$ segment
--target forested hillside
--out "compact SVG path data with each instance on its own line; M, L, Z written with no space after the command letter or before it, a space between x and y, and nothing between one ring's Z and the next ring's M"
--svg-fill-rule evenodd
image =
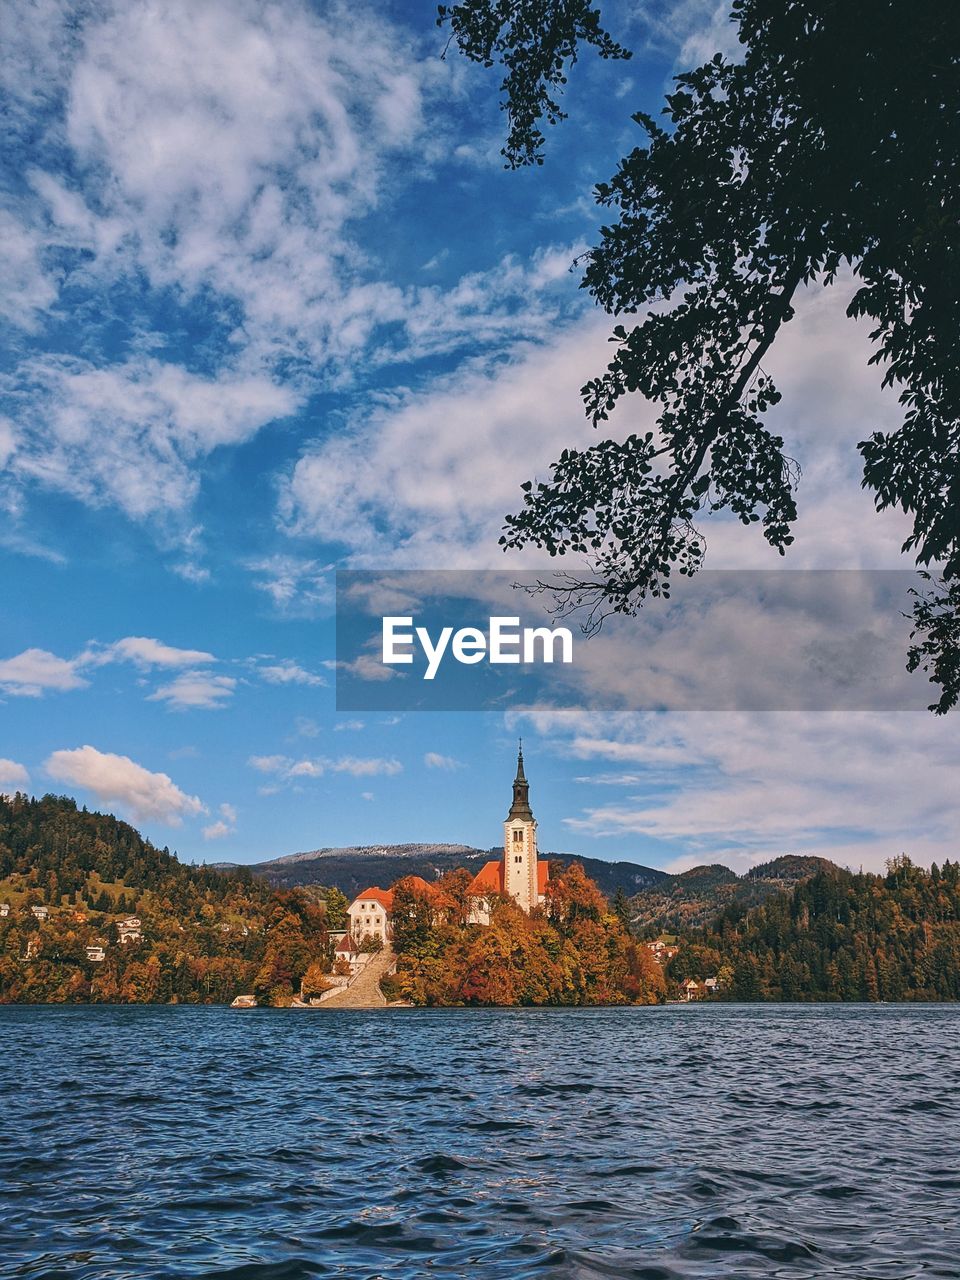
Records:
M340 923L345 904L341 896L316 891L276 892L241 868L225 873L182 865L167 849L157 849L128 824L108 815L79 810L71 798L48 796L40 799L0 797L0 1002L224 1002L243 992L256 991L262 1003L282 1002L291 997L308 965L328 952L327 927Z
M554 865L545 911L528 917L507 900L497 904L490 927L466 926L464 894L470 871L449 871L424 892L400 887L395 946L401 958L393 995L426 1004L596 1003L656 1001L676 992L685 979L717 978L716 998L731 1000L960 1000L960 863L948 861L926 872L900 856L884 876L846 871L820 859L780 858L740 878L716 865L669 878L629 903L620 893L612 906L580 866ZM87 812L67 797L0 797L0 1002L227 1002L242 992L254 992L261 1004L288 1004L307 969L329 970L332 959L328 931L344 924L346 899L337 888L275 889L244 867L225 870L187 866L112 816ZM630 935L675 923L681 946L663 975L644 944ZM636 928L638 901L649 913Z
M734 905L741 909L757 905L833 864L819 857L796 855L785 855L757 866L740 876L722 864L698 866L680 874L664 876L660 881L636 894L630 903L632 927L643 934L661 931L680 932L707 925L720 911Z
M740 902L729 906L706 930L687 936L668 968L673 981L720 974L720 998L735 1000L840 1000L849 1001L960 1000L960 863L948 861L926 872L901 856L891 862L886 875L856 874L829 864L791 889L748 911Z

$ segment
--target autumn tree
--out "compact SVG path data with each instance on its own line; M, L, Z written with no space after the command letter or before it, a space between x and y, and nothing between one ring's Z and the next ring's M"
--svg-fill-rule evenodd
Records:
M456 868L443 874L437 882L437 888L441 907L448 919L456 925L465 926L469 920L470 910L470 895L469 891L473 878L470 872L463 868Z
M324 890L323 896L326 909L327 925L330 930L339 930L346 927L349 901L344 893L336 887L331 887Z
M430 955L436 949L434 896L418 885L413 877L404 877L396 882L393 888L393 904L391 914L391 924L395 949L417 957Z

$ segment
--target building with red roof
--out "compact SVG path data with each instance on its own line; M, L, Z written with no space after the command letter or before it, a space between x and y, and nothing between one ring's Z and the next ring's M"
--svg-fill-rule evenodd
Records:
M513 785L513 800L504 825L504 851L501 858L487 862L475 876L469 888L471 902L470 921L487 925L490 920L490 899L504 894L510 896L528 913L544 902L550 864L538 860L537 845L537 825L529 801L529 784L526 778L521 744L518 754L517 771Z
M360 943L365 939L378 940L385 944L390 940L390 917L393 906L393 892L375 887L370 887L357 896L348 909L350 925L349 934Z
M526 778L521 744L513 787L513 800L504 825L504 855L486 863L474 877L469 887L470 923L490 924L490 901L502 895L510 896L528 913L545 901L550 865L537 859L537 824L529 803L529 784ZM373 886L358 894L349 907L349 936L356 945L367 939L388 943L392 936L391 920L394 900L393 891ZM404 877L405 883L434 900L438 913L450 905L439 886L416 875Z

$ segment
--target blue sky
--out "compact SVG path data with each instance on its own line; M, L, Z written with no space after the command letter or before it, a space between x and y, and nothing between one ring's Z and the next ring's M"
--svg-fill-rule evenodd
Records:
M905 848L921 861L955 853L957 730L924 715L622 717L516 706L501 714L335 715L332 577L335 567L502 567L496 534L524 479L544 470L564 445L589 440L576 389L604 366L608 325L579 290L571 260L592 242L600 219L589 192L637 137L630 112L656 109L672 72L731 45L722 7L692 1L606 8L608 25L637 55L627 66L585 58L570 80L567 123L549 133L546 165L532 172L504 172L495 76L442 53L433 4L63 3L11 4L4 71L8 159L0 224L7 278L0 304L5 339L0 384L0 789L59 790L123 815L186 858L252 860L324 845L427 840L496 844L509 790L516 735L523 732L544 847L674 866L721 859L741 867L781 852L810 851L872 866ZM855 441L897 413L866 368L867 337L843 318L844 299L811 293L774 365L785 394L778 425L805 468L795 567L896 567L903 528L895 516L876 517L859 489ZM719 520L709 532L711 566L772 566L752 534ZM640 402L619 411L623 428L651 419Z

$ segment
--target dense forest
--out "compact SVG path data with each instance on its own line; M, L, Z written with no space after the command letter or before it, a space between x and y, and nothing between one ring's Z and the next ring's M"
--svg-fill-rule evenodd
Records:
M960 999L960 863L948 861L925 872L903 855L889 862L886 875L850 872L828 864L792 889L752 909L733 903L706 929L686 936L667 970L671 983L719 974L719 998L737 1001L775 1000L796 1001L936 1001Z
M611 907L579 863L566 866L552 864L544 909L528 916L507 896L490 899L491 921L488 927L467 923L469 872L455 870L427 889L408 876L395 884L393 904L394 947L398 956L396 976L389 980L389 995L420 1005L599 1005L660 1002L667 994L664 974L647 947L631 938L622 915Z
M784 855L753 867L741 876L722 864L700 865L680 873L663 876L659 881L635 894L631 901L631 923L639 932L665 930L680 932L705 927L723 910L735 904L743 909L758 905L819 871L836 865L823 858L801 855Z
M262 1004L288 1003L310 965L330 957L328 930L342 923L347 902L338 891L275 891L240 868L225 873L183 865L168 850L155 848L131 826L111 816L88 812L68 797L18 795L0 798L0 1002L228 1002L240 993L254 992ZM136 928L123 926L133 916Z

